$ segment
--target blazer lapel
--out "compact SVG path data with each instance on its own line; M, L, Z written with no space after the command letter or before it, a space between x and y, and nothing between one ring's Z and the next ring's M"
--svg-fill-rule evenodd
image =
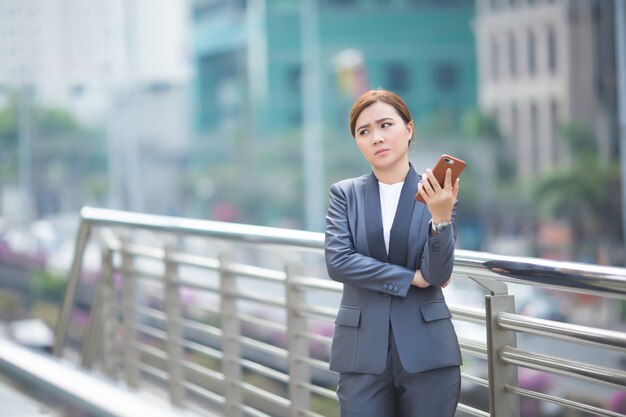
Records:
M365 190L365 216L367 236L368 245L371 256L383 262L389 262L386 251L384 240L379 191L378 181L372 172L367 179Z
M417 190L418 176L411 165L403 185L394 219L390 233L389 252L389 260L391 263L403 266L407 264L407 253L409 230L414 208L416 204L415 198L415 194Z

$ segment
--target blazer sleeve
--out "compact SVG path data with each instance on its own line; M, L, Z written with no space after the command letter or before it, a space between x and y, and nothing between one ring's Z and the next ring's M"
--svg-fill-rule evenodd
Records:
M330 200L326 222L325 245L325 256L328 273L331 279L360 288L385 293L404 298L409 291L415 271L401 266L384 262L358 252L355 247L350 230L346 196L337 183L330 188Z
M452 225L436 235L428 237L422 255L420 270L424 279L432 285L440 286L447 282L452 273L454 262L454 256L456 237L458 199L454 205L451 218Z

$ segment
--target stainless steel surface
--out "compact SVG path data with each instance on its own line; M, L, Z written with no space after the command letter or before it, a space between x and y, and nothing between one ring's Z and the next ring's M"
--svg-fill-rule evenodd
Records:
M505 346L500 350L499 355L500 359L505 363L558 374L573 377L585 381L599 383L603 384L607 386L622 389L626 389L626 372L621 370L608 368L570 360L548 355L531 352L509 346Z
M327 353L331 334L309 334L313 322L333 326L342 284L328 280L323 271L323 234L316 233L86 208L81 211L82 220L81 230L91 232L105 248L115 254L111 271L123 274L124 318L125 333L122 340L112 341L124 362L123 372L137 372L136 378L140 388L146 378L138 369L171 382L170 389L206 399L229 415L315 415L309 408L311 396L334 397L317 380L332 386L334 374L327 370L328 362L313 356L312 347ZM491 414L496 417L513 417L516 412L515 402L523 392L515 390L517 384L513 375L520 366L612 386L624 386L624 376L622 371L515 348L515 335L519 332L600 348L615 353L623 353L626 336L622 329L599 329L514 314L506 284L513 283L544 289L556 289L608 298L626 299L626 269L503 256L459 250L456 254L454 275L468 277L486 287L493 296L486 299L486 310L473 306L450 304L455 324L468 323L484 335L488 332L487 342L459 337L463 355L487 360L490 364ZM80 265L89 233L79 233L68 293L62 310L71 309L80 275ZM203 294L202 313L177 313L173 295L187 288ZM261 378L280 382L289 388L285 398L242 381L242 370ZM174 351L184 348L211 361L207 366L191 362ZM150 288L152 301L163 304L163 311L140 304L141 288ZM153 338L153 343L163 343L161 355L147 354L157 351L138 338L137 329L141 329L141 337ZM202 239L203 251L195 253L179 242ZM165 332L164 319L174 320L180 315L180 331ZM461 404L458 408L472 415L487 416L487 412ZM55 352L62 354L66 336L57 334ZM464 381L479 383L484 375L471 375L464 371ZM98 355L98 349L87 345L88 363ZM265 339L249 334L251 329L272 336ZM184 268L194 268L205 272L190 275L183 272ZM179 366L184 370L178 377L167 372ZM173 242L175 236L178 245L163 250L164 244ZM162 286L163 268L168 269L166 285ZM114 313L95 312L104 320ZM57 331L69 328L67 322L58 326ZM195 402L185 402L186 407L195 408ZM258 316L251 312L249 305L254 305ZM575 402L582 410L588 405ZM85 343L95 343L92 336ZM98 237L106 232L106 239Z
M486 302L488 378L489 378L490 417L520 417L519 397L506 393L503 388L508 385L517 387L518 381L518 375L516 367L504 364L500 360L499 352L507 346L517 346L516 333L501 328L496 325L497 316L503 312L510 312L515 311L514 297L500 293L496 295L486 295Z
M53 406L73 407L103 417L133 417L140 416L163 417L180 417L188 413L170 406L163 400L151 401L112 383L88 374L84 371L69 364L46 355L36 353L0 337L0 373L8 378L30 397L49 402Z

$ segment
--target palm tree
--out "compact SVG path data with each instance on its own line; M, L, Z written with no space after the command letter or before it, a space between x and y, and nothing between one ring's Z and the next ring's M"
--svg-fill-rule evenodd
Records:
M579 260L587 258L597 260L597 250L602 244L609 248L622 245L621 230L621 199L619 166L616 160L602 160L597 151L597 143L591 131L582 124L572 123L562 127L562 135L568 146L571 155L569 163L563 165L552 172L538 179L534 187L533 200L542 215L564 220L570 225L572 236L571 255L573 259Z

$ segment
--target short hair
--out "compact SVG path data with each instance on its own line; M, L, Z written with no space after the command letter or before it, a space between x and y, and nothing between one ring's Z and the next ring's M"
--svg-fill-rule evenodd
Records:
M350 132L353 137L356 137L355 129L357 120L363 110L376 102L381 102L386 103L394 107L399 115L403 120L407 124L413 120L407 105L399 95L390 91L382 89L376 89L374 90L370 90L362 94L355 102L352 107L349 120L350 126Z

